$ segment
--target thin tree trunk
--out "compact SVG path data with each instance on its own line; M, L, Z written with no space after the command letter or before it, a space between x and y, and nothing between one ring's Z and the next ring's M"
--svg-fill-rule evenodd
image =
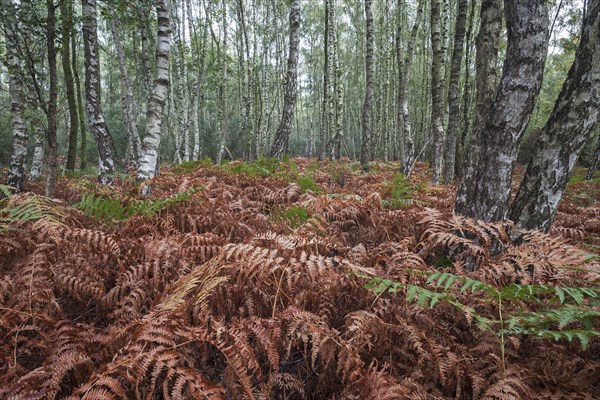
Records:
M269 156L280 158L287 149L293 120L297 94L297 71L299 44L300 16L300 5L299 0L292 0L289 19L290 28L289 49L287 68L286 80L284 84L284 105L280 121Z
M462 180L457 196L455 211L466 216L487 221L503 220L507 216L513 169L515 164L519 142L532 113L535 101L540 89L548 46L548 12L546 0L532 0L525 2L517 0L507 0L505 5L508 45L500 84L485 121L475 135L480 141L479 165Z
M47 197L53 197L54 195L57 176L58 152L57 129L57 113L58 85L56 55L55 38L56 34L55 25L55 5L53 0L46 0L47 10L47 24L46 28L47 42L47 51L49 71L49 79L50 81L49 90L47 122L48 126L47 134L48 144L48 168L45 189L45 193Z
M323 93L322 95L320 133L321 147L320 159L327 157L330 131L330 116L329 109L330 103L329 99L330 93L330 67L331 63L330 36L331 14L332 0L325 0L325 17L324 40L324 57L323 80Z
M7 185L14 187L17 192L22 192L25 179L25 161L27 153L28 138L28 134L24 119L25 102L23 78L23 74L21 66L21 59L18 50L18 24L15 6L11 0L2 0L2 4L5 8L7 15L7 21L5 21L5 27L7 54L6 58L9 77L9 90L11 106L12 134L12 155L7 180Z
M343 136L343 89L342 74L340 66L338 42L337 36L334 32L333 41L334 63L334 73L335 111L334 136L332 150L332 159L339 159L341 155L341 144Z
M362 140L360 161L364 169L368 168L368 163L370 160L370 142L372 134L371 123L371 119L373 92L373 43L374 39L372 5L372 0L365 0L365 5L366 27L365 26L366 38L365 65L365 98L362 113Z
M533 157L528 166L512 207L511 218L519 228L549 230L556 214L559 204L573 171L575 164L584 145L598 119L598 111L600 107L600 0L589 0L580 40L574 61L552 112L539 138Z
M431 44L432 48L431 85L431 96L432 100L431 115L433 142L434 147L433 160L433 175L432 180L434 184L439 184L442 174L443 157L444 129L443 123L444 115L443 97L444 91L443 81L444 71L444 46L442 34L440 28L441 23L440 16L440 0L431 0Z
M85 119L85 114L82 96L77 55L76 37L74 27L71 36L71 65L74 78L77 100L77 109L79 121L78 125L81 138L80 145L80 169L82 170L86 168L87 164L87 133L86 129L87 125Z
M444 183L448 183L452 181L454 177L455 166L456 144L457 135L460 127L460 90L459 85L465 34L468 0L458 0L457 7L457 14L455 30L454 47L452 56L450 77L448 101L449 105L449 113L448 128L444 160Z
M121 98L123 111L125 119L125 125L127 133L129 154L126 158L127 165L133 165L137 167L141 149L141 143L135 122L134 116L133 105L134 100L133 95L133 91L126 65L123 47L121 42L117 25L117 15L114 10L114 6L111 5L109 9L111 10L112 17L110 25L113 38L118 58L121 76Z
M72 42L71 34L73 27L73 14L71 1L64 0L59 2L60 6L63 39L62 41L61 56L62 66L65 83L68 107L69 109L69 125L68 148L67 154L66 169L71 171L75 170L77 146L77 139L79 127L79 119L73 79L73 74L71 69L70 50L71 40Z
M168 96L170 83L169 76L170 36L171 29L170 24L170 0L155 0L157 14L158 26L156 48L156 76L154 84L154 88L148 100L148 108L146 116L146 126L145 135L143 140L142 151L137 175L139 180L144 180L152 178L157 174L159 167L159 150L164 108ZM143 194L148 195L150 192L150 186L146 185L143 190Z
M594 173L596 170L600 160L600 142L599 142L596 148L591 164L589 168L586 176L586 180L592 180Z
M398 27L396 43L396 55L398 66L398 83L397 100L399 109L397 116L397 130L399 134L399 143L401 167L402 173L408 177L411 173L414 162L414 143L413 134L411 130L411 118L409 110L408 97L408 84L410 81L412 60L414 56L414 46L422 17L425 0L419 0L416 18L411 30L404 56L402 56L402 51L400 43L401 33L401 17L398 18ZM404 0L398 0L397 5L399 13Z
M221 116L220 120L219 145L218 152L216 160L217 164L220 164L223 158L227 139L228 125L227 78L228 69L227 68L228 64L227 55L227 9L226 0L222 0L222 29L223 39L221 49L221 81L219 85L219 96L221 101L220 108L221 106L220 112Z
M38 126L36 129L34 136L35 138L35 142L33 156L30 171L30 177L33 181L41 176L41 171L43 163L44 155L44 148L43 144L44 138L44 133L42 128Z
M112 140L107 128L102 111L101 106L100 63L98 50L97 29L97 17L96 0L82 0L83 10L83 29L85 64L85 76L86 108L89 126L98 148L99 162L98 166L100 183L109 185L113 183L114 163Z

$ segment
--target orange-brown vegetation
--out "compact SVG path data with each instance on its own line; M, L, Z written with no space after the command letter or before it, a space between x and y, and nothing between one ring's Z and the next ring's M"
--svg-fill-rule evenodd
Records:
M421 165L410 180L400 182L410 188L394 192L394 164L376 164L369 174L353 169L351 163L329 164L300 160L280 165L274 174L235 173L235 163L226 168L198 164L191 168L171 168L152 181L152 199L165 199L184 192L190 195L145 214L134 182L123 176L112 189L101 188L83 178L62 178L58 185L59 200L52 201L30 194L14 195L3 203L0 254L0 398L17 399L441 399L585 399L600 398L600 342L592 337L584 351L579 341L538 339L535 335L513 334L500 337L491 330L482 330L472 314L497 319L499 314L542 309L543 298L536 306L517 301L499 306L480 293L454 291L453 299L468 308L457 308L443 301L431 308L409 302L404 296L411 285L435 290L427 276L438 270L500 288L510 284L555 286L598 289L600 263L590 255L600 235L600 209L597 197L582 205L570 192L550 235L528 231L515 241L510 223L485 224L450 214L454 186L427 187L427 173ZM138 211L112 219L74 206L88 193L136 205ZM370 276L400 283L397 293L367 288ZM29 218L12 211L34 203L38 214ZM316 185L299 184L297 177L311 177ZM582 304L599 313L598 301ZM583 331L579 321L569 321L570 326ZM587 330L600 329L597 318Z

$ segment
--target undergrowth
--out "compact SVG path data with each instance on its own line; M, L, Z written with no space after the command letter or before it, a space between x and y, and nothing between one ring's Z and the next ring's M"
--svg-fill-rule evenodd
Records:
M372 162L370 174L355 170L350 162L337 165L300 159L214 166L202 162L173 167L154 179L151 199L138 200L135 184L125 178L108 193L79 177L62 177L57 184L57 201L34 194L14 194L0 202L0 398L21 399L423 399L592 399L600 397L599 292L600 266L594 237L600 236L597 205L582 207L566 198L550 235L526 231L518 244L510 241L510 222L488 224L451 214L453 190L450 186L424 187L430 176L420 164L408 180L396 175L398 164ZM36 193L43 192L43 183L33 183Z

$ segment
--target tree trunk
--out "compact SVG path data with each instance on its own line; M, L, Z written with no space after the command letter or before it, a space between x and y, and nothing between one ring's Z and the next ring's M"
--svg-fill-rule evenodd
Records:
M476 0L471 0L470 7L468 25L466 36L465 62L464 79L464 87L463 107L462 111L463 117L460 138L457 142L455 160L455 175L459 181L464 177L463 169L465 162L464 158L465 148L465 144L472 125L471 120L472 99L473 95L471 72L471 54L472 50L471 39L475 24L474 20L476 5Z
M66 169L71 171L75 170L77 146L77 139L79 127L79 119L72 72L71 67L70 52L71 32L73 28L73 14L71 1L64 0L59 3L60 7L62 27L62 39L61 58L66 90L67 100L69 111L69 126L68 147L66 165Z
M289 49L286 79L284 89L284 103L281 118L269 156L280 158L287 149L293 120L297 94L297 70L299 43L300 17L300 7L299 0L292 0L289 19L290 27Z
M76 37L74 27L71 36L71 64L75 85L77 100L77 109L79 121L78 125L81 138L80 145L80 169L83 170L87 167L87 136L84 106L82 97L81 86L77 56L77 49L75 37Z
M532 0L525 2L517 0L507 0L505 5L508 45L500 84L485 121L476 133L480 146L479 162L476 168L462 180L456 199L455 212L486 221L504 220L507 215L513 169L516 159L518 145L533 110L535 100L540 89L548 46L548 12L546 0Z
M481 130L481 126L484 122L496 91L496 67L498 63L498 49L502 24L502 0L482 0L480 15L480 27L476 42L476 54L475 58L476 68L476 114L469 143L463 162L463 179L473 175L479 164L481 138L477 136ZM459 197L464 195L459 187Z
M35 139L34 151L30 171L30 178L33 180L39 178L41 175L41 170L43 162L44 156L44 148L43 144L44 134L42 128L38 126L36 130L34 135Z
M366 27L365 26L366 38L365 43L366 47L365 56L365 96L362 113L362 139L360 161L364 169L368 169L368 163L370 160L370 142L372 134L371 119L373 92L373 43L374 39L372 5L372 0L365 0L365 5Z
M21 66L21 59L18 50L18 24L15 6L11 0L2 0L2 5L5 7L7 20L4 22L5 28L7 55L6 59L7 63L9 78L9 90L11 106L11 110L13 145L11 160L7 180L7 185L14 187L17 192L22 192L25 178L25 161L27 154L28 134L24 119L25 102L23 78L23 74Z
M83 31L85 63L85 80L86 108L89 126L98 148L99 162L98 166L100 183L109 185L113 183L114 163L112 140L107 128L102 111L101 106L100 63L98 50L97 29L97 17L96 0L82 0L83 12Z
M589 168L586 176L586 180L592 180L595 171L599 163L600 159L600 142L599 142L596 148L591 164Z
M56 34L55 25L55 6L53 0L47 0L47 25L46 29L47 41L47 51L49 71L49 90L47 122L48 126L47 130L48 148L48 168L45 189L45 194L48 198L54 196L57 175L58 153L57 130L57 111L58 86L55 39Z
M600 0L589 0L580 40L574 61L552 112L538 140L534 155L529 164L511 210L511 218L519 228L549 230L556 214L559 203L568 183L579 155L589 135L597 121L600 107Z
M433 172L432 182L439 185L442 174L443 155L444 133L443 119L444 115L444 99L443 101L444 87L443 82L445 58L442 34L440 28L441 23L440 16L440 0L431 0L431 44L432 50L431 79L431 98L432 102L431 109L431 114L432 132L434 149L432 166Z
M328 150L330 127L329 113L330 99L330 64L331 66L330 33L331 15L330 10L332 6L332 0L325 0L324 4L325 6L324 49L323 85L322 89L321 110L320 133L321 149L320 158L323 159L327 156Z
M408 103L408 84L410 81L412 60L414 56L414 46L422 17L425 0L419 0L415 22L413 24L404 57L403 58L400 44L401 30L401 22L399 17L396 47L396 54L399 74L398 81L398 103L397 128L399 133L401 169L403 174L408 177L411 174L415 155L413 134L411 128L411 118ZM399 11L401 6L402 0L398 0L397 6Z
M111 11L112 17L110 24L113 38L118 58L121 76L121 95L122 107L125 119L125 124L128 140L128 150L126 158L127 165L133 165L137 167L139 159L141 147L141 143L135 122L134 116L133 105L134 100L133 95L133 91L126 65L123 47L121 42L117 25L117 14L115 13L114 6L110 4L109 9Z
M221 81L219 85L219 95L221 102L220 107L220 112L221 116L220 120L219 145L218 152L216 160L217 164L220 164L223 158L227 139L228 125L227 78L227 68L228 64L227 55L227 10L226 1L222 0L222 29L223 39L221 49Z
M341 155L341 144L343 136L343 89L342 74L340 66L338 43L337 35L334 32L333 41L334 63L334 81L335 103L335 109L334 134L332 146L332 159L339 159Z
M448 98L449 110L448 128L444 160L444 183L448 183L452 181L454 177L457 134L460 127L460 91L459 84L466 27L466 20L468 4L468 0L458 0L457 7L457 15L455 29L454 47L452 56Z
M170 4L169 0L155 0L157 14L158 26L156 48L156 76L152 93L149 97L146 118L146 128L145 133L137 176L141 180L153 178L156 174L159 168L158 162L164 106L168 96L170 82L169 77L170 34L171 30L170 23ZM148 195L150 190L150 186L146 186L143 190L143 194Z

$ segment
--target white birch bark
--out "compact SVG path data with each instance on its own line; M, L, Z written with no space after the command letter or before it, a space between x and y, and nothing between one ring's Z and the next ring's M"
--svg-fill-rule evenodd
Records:
M11 107L12 143L13 147L7 181L7 185L14 187L18 193L23 190L25 175L25 160L27 153L28 134L24 119L25 100L24 96L23 77L21 65L21 60L18 50L18 32L16 12L15 7L12 0L2 0L2 4L5 9L7 19L4 24L5 28L7 53L6 59L8 68L9 80L9 90Z
M99 179L100 184L112 184L114 169L114 162L112 142L110 135L105 122L101 107L100 63L98 50L97 27L97 15L96 0L82 0L83 32L85 60L85 79L86 111L91 132L95 139L97 144L99 159L98 161Z
M141 148L141 144L134 118L133 107L134 98L133 97L133 91L129 76L125 62L125 56L119 34L116 15L114 11L114 6L110 5L110 9L113 16L111 23L111 30L118 58L121 75L121 94L122 106L125 118L125 123L128 139L128 147L131 153L126 161L131 164L137 166Z
M149 97L148 102L148 108L146 118L146 132L143 140L142 153L137 175L139 180L146 180L154 177L158 170L159 147L160 143L164 108L169 91L170 80L169 77L170 35L171 31L169 10L170 6L170 0L155 0L157 14L158 26L156 50L156 76L152 93ZM146 185L143 190L144 194L149 194L149 186Z

